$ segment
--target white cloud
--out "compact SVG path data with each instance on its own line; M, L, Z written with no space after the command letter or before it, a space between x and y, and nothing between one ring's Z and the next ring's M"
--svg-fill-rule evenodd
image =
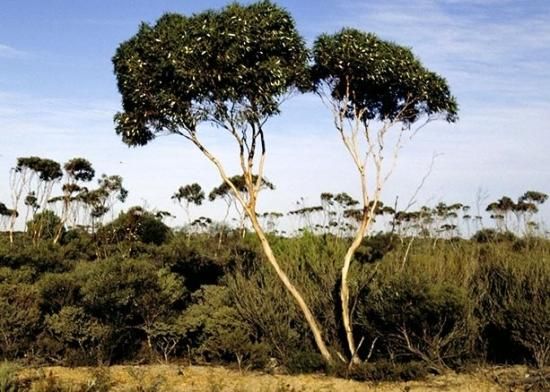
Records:
M0 58L6 58L11 59L25 57L27 56L27 52L21 51L10 46L3 44L0 43Z

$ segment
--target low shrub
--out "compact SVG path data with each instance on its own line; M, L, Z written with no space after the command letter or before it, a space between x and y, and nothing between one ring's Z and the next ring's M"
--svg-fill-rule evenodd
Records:
M19 367L11 362L4 361L0 363L0 392L16 392L24 390L21 382L18 378Z
M369 381L373 382L384 381L403 381L420 380L426 378L431 372L425 362L420 361L398 362L394 362L382 359L375 362L369 362L358 364L351 366L347 364L341 363L329 368L328 373L337 377L347 378L359 381Z
M526 359L540 367L544 367L550 363L550 329L547 324L550 319L550 267L542 260L533 260L525 259L521 264L508 260L490 263L481 268L475 281L477 290L481 298L480 307L478 311L484 325L484 336L487 346L487 358L501 362L523 363Z
M468 293L461 288L449 283L431 281L425 278L404 273L398 276L382 278L368 288L366 293L359 300L355 322L359 327L357 333L371 339L378 338L376 349L377 359L397 359L401 362L410 361L423 361L427 367L436 372L441 372L449 366L456 367L472 353L472 349L477 336L477 325L472 315Z

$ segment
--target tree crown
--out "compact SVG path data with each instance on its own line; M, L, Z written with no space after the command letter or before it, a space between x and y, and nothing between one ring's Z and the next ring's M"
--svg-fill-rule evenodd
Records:
M365 33L356 29L346 28L333 35L323 34L315 41L313 49L314 63L311 69L312 87L317 92L326 85L333 99L348 101L350 115L362 111L363 120L396 120L411 124L424 115L444 114L447 121L451 122L456 121L458 108L455 99L451 94L445 79L425 68L409 49L391 42L382 40L372 33Z
M143 23L134 37L120 45L113 59L114 68L122 98L123 112L117 114L115 118L117 132L128 145L134 146L147 144L158 132L178 132L182 130L194 133L199 122L207 120L222 122L229 117L244 124L261 122L264 118L278 113L279 98L293 87L301 84L305 78L308 55L302 39L295 29L294 21L288 12L268 1L262 1L248 5L232 4L218 11L209 10L189 17L176 14L167 14L160 18L154 26Z

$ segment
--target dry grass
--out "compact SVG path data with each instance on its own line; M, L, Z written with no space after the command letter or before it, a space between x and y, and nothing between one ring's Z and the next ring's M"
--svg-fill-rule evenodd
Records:
M188 391L193 392L241 391L268 392L335 391L355 392L374 391L382 392L425 391L487 392L511 390L498 381L500 377L496 370L479 371L474 374L450 374L431 378L424 381L364 383L318 375L301 375L297 376L275 375L253 372L240 372L220 367L208 367L194 366L186 367L175 365L151 365L149 366L114 366L100 370L89 368L76 368L50 367L39 369L26 369L20 374L20 378L37 378L39 374L55 380L68 391L81 390L73 387L89 384L101 371L109 373L112 383L111 391L122 392ZM509 371L524 377L526 369L513 368Z

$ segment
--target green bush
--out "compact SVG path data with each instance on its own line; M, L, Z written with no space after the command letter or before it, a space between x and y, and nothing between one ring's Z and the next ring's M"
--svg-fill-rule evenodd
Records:
M69 230L63 235L62 240L63 247L62 248L62 252L64 260L95 260L97 257L97 253L98 247L93 238L92 235L83 229L79 228L74 228Z
M60 218L51 210L45 210L34 215L32 220L27 222L27 231L32 237L33 241L38 240L50 240L54 239L62 223ZM62 228L62 233L64 233L66 229Z
M289 356L286 360L286 367L289 372L293 374L298 374L319 372L324 370L326 365L321 355L316 352L312 350L304 351L300 348L295 351L291 352Z
M342 363L333 366L328 370L329 374L339 377L352 379L358 381L370 381L374 382L383 381L406 381L423 379L431 373L425 362L417 361L411 361L403 363L399 362L392 362L385 359L381 359L375 362L362 363L351 367L346 364Z
M441 372L448 366L457 366L470 355L477 336L477 324L471 313L470 303L467 292L461 288L449 283L434 282L422 277L404 274L393 277L384 277L369 287L366 295L360 298L357 315L355 321L359 328L358 333L371 339L377 339L379 357L398 358L400 362L419 360L424 361L433 371ZM379 352L383 346L385 352Z
M504 232L493 229L482 229L477 232L472 236L472 240L479 243L492 243L513 242L518 239L515 234L509 231L504 231Z
M18 378L19 367L12 363L5 361L0 362L0 392L16 392L24 390L21 382Z
M195 354L208 361L237 362L239 367L263 368L269 357L269 349L262 341L250 324L243 320L232 305L228 289L222 286L205 286L193 295L193 304L185 312L181 321L185 332L187 343L193 349Z
M97 237L101 243L111 244L126 241L140 241L147 244L151 243L156 245L160 245L168 240L172 234L171 229L162 222L160 218L140 207L132 207L126 212L121 214L113 221L99 229L97 233Z
M203 285L216 285L224 275L228 266L231 262L231 248L229 244L225 244L223 249L217 250L217 241L208 241L208 239L204 241L198 236L193 237L193 242L190 242L188 237L178 233L172 240L161 247L160 252L164 265L173 272L183 277L187 288L191 292L195 291ZM236 249L235 253L240 252Z
M513 362L520 363L527 359L540 367L548 365L550 361L550 329L547 324L550 319L550 268L544 260L527 258L522 260L509 259L499 262L493 262L483 266L480 270L476 280L477 290L481 299L479 314L484 324L484 337L487 343L488 357L499 362ZM500 349L506 347L505 351Z
M142 259L120 259L113 258L91 263L80 263L75 273L82 282L80 290L82 297L82 305L88 314L98 320L103 324L110 325L115 334L113 344L109 351L116 357L121 356L125 357L133 355L133 350L137 350L144 338L148 339L155 323L171 319L188 301L182 279L177 275L163 268L159 268L152 260Z
M46 319L46 326L51 335L61 342L66 350L66 361L68 365L89 365L102 363L109 358L109 353L113 332L112 328L87 314L84 309L77 307L69 306L65 306L57 313L50 316Z
M68 271L71 267L71 263L67 262L63 257L60 246L52 244L52 241L40 241L32 245L23 241L12 246L5 243L0 244L0 267L9 267L15 269L26 267L31 270L35 271L35 275L47 272L61 272Z
M25 284L0 284L0 330L2 333L2 339L0 339L0 355L6 358L17 358L22 356L28 352L33 344L36 336L41 329L40 297L35 287Z
M76 304L81 300L80 290L81 282L73 272L67 272L65 273L47 273L42 275L41 279L36 282L36 286L42 299L42 309L47 314L52 314L60 311L62 307Z

